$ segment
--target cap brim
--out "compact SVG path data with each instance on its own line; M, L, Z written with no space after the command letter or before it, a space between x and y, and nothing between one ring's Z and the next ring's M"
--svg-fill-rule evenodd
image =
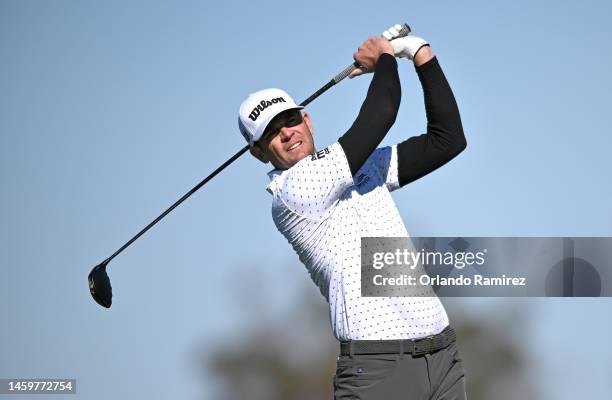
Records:
M289 107L283 109L279 109L278 111L273 114L270 115L267 119L262 122L258 129L253 137L253 143L254 143L261 139L261 137L263 134L269 123L279 114L285 111L292 110L300 110L304 108L303 106L287 106Z

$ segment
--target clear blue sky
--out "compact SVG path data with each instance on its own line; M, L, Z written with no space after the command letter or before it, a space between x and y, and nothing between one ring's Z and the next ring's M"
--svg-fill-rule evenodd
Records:
M409 22L415 34L429 40L457 96L469 148L449 165L397 193L395 200L413 236L612 236L611 135L611 5L606 1L406 2L384 3L351 1L265 2L7 1L0 2L0 186L0 377L75 376L79 381L79 398L187 398L203 391L189 361L194 341L231 332L240 321L224 307L233 297L231 278L246 266L265 270L268 280L297 260L272 223L266 186L268 167L245 155L112 263L109 270L116 296L111 311L96 306L87 293L87 272L244 144L236 126L238 105L249 92L272 86L283 87L300 102L347 65L360 42L398 22ZM601 342L611 334L610 299L540 301L533 308L530 325L542 348L543 382L555 400L585 396L583 379L610 375L612 347L573 353L571 379L558 366L567 361L558 349L564 342L588 332L592 342ZM333 142L352 123L370 81L368 77L341 83L308 107L319 146ZM410 62L400 62L403 94L400 116L384 143L391 144L424 131L425 121L421 90ZM609 398L611 387L597 380L590 385L589 398ZM108 384L129 377L135 385ZM308 279L301 269L294 276Z

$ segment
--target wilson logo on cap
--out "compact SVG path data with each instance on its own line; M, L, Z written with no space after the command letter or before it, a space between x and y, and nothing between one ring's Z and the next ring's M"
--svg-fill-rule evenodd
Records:
M274 117L284 111L294 109L298 110L304 107L296 104L289 94L282 90L277 88L268 88L250 94L240 105L238 123L241 134L246 139L250 146L254 146L255 142L260 139L266 127Z
M280 102L286 102L284 98L282 97L278 97L270 100L262 100L252 111L249 115L249 117L252 121L256 121L259 116L261 113L263 111L268 107L274 104L276 104Z

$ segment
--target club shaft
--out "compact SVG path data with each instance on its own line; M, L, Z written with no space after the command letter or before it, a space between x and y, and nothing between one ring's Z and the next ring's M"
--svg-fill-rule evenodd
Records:
M249 149L249 145L246 145L234 155L220 166L168 208L154 220L145 227L102 263L105 266L114 258L122 252L141 236L145 233L178 206L213 178L224 169L231 164ZM358 63L354 62L343 70L322 87L301 103L300 106L305 106L325 92L333 86L349 76L352 71L359 67ZM407 24L403 24L399 34L400 37L408 35L411 30Z
M232 163L250 148L248 144L239 151L215 170L209 175L195 186L167 209L154 220L139 232L127 242L112 255L104 261L104 264L108 264L111 260L119 254L129 246L152 227L183 202L224 169Z

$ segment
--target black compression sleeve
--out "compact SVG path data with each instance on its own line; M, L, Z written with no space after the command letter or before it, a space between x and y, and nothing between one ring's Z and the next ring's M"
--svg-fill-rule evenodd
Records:
M466 148L466 142L457 105L451 89L436 58L435 57L424 64L416 68L417 73L423 89L427 121L427 133L418 136L412 137L398 145L398 179L401 187L423 176L445 164Z
M370 155L380 143L395 121L400 104L401 94L401 88L397 68L396 58L384 52L376 63L374 75L370 84L366 98L355 121L349 129L339 140L347 158L351 172L354 176Z

